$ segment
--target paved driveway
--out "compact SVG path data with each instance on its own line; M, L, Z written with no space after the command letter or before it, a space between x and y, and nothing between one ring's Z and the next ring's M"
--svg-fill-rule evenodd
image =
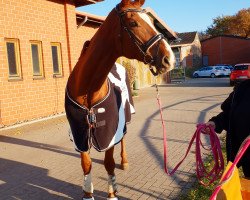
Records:
M73 144L69 141L67 132L69 127L64 115L56 118L10 129L0 129L0 199L6 200L15 199L30 200L81 199L82 172L78 153L73 150ZM179 195L186 192L196 180L194 176L194 154L193 150L172 178L165 174L163 167L163 146L161 122L157 105L155 88L151 87L139 90L139 97L135 98L136 113L133 117L132 123L128 127L126 139L130 165L130 169L125 172L120 169L119 144L115 150L116 170L120 199L178 199ZM184 83L165 85L159 87L167 131L168 145L168 166L170 170L181 159L194 132L197 123L206 121L220 111L220 104L232 90L228 83L228 77L215 79L194 79L188 80ZM95 189L95 199L105 199L107 188L107 175L102 163L104 154L92 150L91 155L93 159L93 181Z

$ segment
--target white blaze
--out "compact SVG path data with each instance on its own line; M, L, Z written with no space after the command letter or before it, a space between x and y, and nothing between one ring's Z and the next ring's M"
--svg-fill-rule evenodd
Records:
M164 40L163 41L164 43L166 48L170 55L169 54L168 60L170 65L170 69L169 69L170 71L173 67L175 62L175 57L173 52L169 44ZM146 13L138 13L143 20L155 31L155 35L159 33L153 24L149 17ZM165 67L168 64L163 60L162 62ZM158 40L156 40L155 43L154 43L147 49L149 50Z

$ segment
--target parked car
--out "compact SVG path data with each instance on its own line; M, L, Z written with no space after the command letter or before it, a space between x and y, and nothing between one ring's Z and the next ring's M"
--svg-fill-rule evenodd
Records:
M241 64L237 64L235 65L233 70L230 75L230 85L232 86L239 82L250 78L250 63L245 63Z
M233 68L232 66L222 66L222 67L225 72L225 73L226 76L230 76L231 72L232 72Z
M206 66L208 67L203 67L200 69L194 72L193 75L194 78L203 77L210 77L212 78L220 76L226 76L227 74L226 69L225 71L224 67L220 66Z
M233 71L233 66L228 64L216 64L216 66L219 66L223 68L225 72L226 77L227 76L230 76L232 69Z

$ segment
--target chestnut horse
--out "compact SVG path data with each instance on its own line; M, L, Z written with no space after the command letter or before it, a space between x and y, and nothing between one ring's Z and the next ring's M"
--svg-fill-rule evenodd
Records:
M155 75L171 70L174 63L174 56L170 47L162 35L155 28L150 18L141 7L146 0L122 0L110 13L106 19L89 43L87 48L84 48L72 72L69 77L66 90L69 97L77 104L91 110L93 105L103 99L107 95L109 88L107 77L117 58L123 56L132 59L136 59L145 63L149 64L155 68L150 67L151 72ZM108 199L119 199L116 197L117 189L114 170L115 166L114 157L113 159L114 145L105 151L104 165L108 175ZM89 199L93 199L93 185L91 179L91 167L92 165L88 147L86 151L80 151L82 168L84 173L84 178L83 189L84 193L83 200ZM124 139L121 140L122 148L121 156L122 158L121 164L126 165L127 161L124 143ZM91 137L89 134L84 137Z

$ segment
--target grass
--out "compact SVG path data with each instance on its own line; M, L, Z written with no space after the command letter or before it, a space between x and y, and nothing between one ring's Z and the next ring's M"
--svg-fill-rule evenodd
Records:
M212 193L216 186L219 182L219 180L215 181L215 182L208 186L204 186L199 183L198 181L194 183L193 187L188 191L188 193L182 195L179 200L207 200L211 197ZM208 157L204 163L208 170L213 166L213 161L212 156L208 156ZM222 138L222 143L221 141L222 149L222 150L224 158L226 158L226 157L225 138ZM195 174L194 176L196 176ZM226 164L226 161L225 162Z

